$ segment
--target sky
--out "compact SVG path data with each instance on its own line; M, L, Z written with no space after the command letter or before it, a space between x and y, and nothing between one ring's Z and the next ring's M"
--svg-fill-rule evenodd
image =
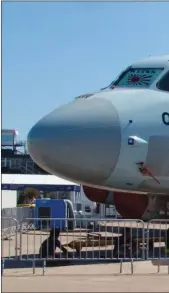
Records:
M169 19L168 15L169 7L169 2L147 2L143 3L137 2L71 2L2 2L2 128L17 129L20 135L19 139L25 139L30 128L43 116L57 107L72 100L79 95L94 91L106 86L123 70L133 62L151 55L169 54Z

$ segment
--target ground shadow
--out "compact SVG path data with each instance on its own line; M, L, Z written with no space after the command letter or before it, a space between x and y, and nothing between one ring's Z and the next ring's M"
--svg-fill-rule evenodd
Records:
M52 260L47 260L46 263L46 267L54 267L65 266L82 265L110 263L120 263L121 259L113 259L113 257L112 250L108 250L102 251L97 250L93 251L91 250L89 251L82 251L80 255L74 252L69 253L69 258L67 259L61 254L60 253L56 253L56 258L58 259ZM32 254L28 254L30 255L22 255L22 259L19 258L19 256L17 260L13 255L13 259L12 256L10 259L4 258L4 269L25 268L31 268L33 267L33 263L34 261L36 267L43 267L43 261L38 259L39 258L38 254L34 255ZM149 250L149 258L158 258L160 255L160 258L165 258L166 256L164 251L164 247L157 247L153 249L153 251ZM140 257L134 258L134 261L140 261L147 260L146 254L145 253L145 257L143 260L143 255L140 255ZM131 262L131 258L127 260L123 260L123 262Z
M47 267L56 266L56 267L61 266L69 266L79 264L77 265L82 265L110 263L119 263L121 259L113 259L112 250L98 251L97 250L93 251L89 250L91 251L82 251L80 255L76 253L69 252L69 257L68 259L61 254L60 253L56 253L56 258L58 259L52 260L48 260L46 261L46 265ZM13 260L12 257L10 259L4 258L4 269L25 268L32 268L33 266L33 262L37 263L36 264L36 267L43 267L43 261L38 259L39 258L38 254L34 255L32 254L28 254L30 255L22 255L22 261L18 256L17 260L13 255ZM126 262L130 262L130 260L123 260ZM141 260L141 258L137 260Z

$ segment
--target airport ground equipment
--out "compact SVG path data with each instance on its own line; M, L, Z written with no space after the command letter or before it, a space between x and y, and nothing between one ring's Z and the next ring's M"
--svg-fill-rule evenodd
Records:
M44 229L46 224L50 229L53 228L58 227L62 229L63 230L67 228L67 221L64 219L67 218L67 203L63 200L59 200L53 199L49 200L43 199L37 199L35 202L35 216L34 225L36 229ZM46 218L55 219L57 220L49 220L49 224L45 219Z

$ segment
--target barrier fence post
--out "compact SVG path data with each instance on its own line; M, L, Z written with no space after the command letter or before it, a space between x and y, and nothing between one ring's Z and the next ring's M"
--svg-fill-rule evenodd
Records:
M123 260L120 260L120 274L122 274L123 270Z
M35 274L36 263L34 259L33 262L33 274Z
M43 272L42 270L43 276L45 275L46 265L46 260L43 260Z
M131 274L135 273L134 272L134 270L133 259L131 259Z
M4 269L5 265L5 259L3 258L1 258L1 276L3 276Z
M16 220L16 226L15 239L15 256L17 259L18 251L18 240L17 242L18 236L18 223Z
M23 224L21 221L20 230L20 261L22 258L22 232Z

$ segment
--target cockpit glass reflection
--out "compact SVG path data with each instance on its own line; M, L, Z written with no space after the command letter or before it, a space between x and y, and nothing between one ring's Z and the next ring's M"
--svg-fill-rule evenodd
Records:
M114 82L112 83L110 87L116 86L123 87L139 87L148 88L159 76L162 72L163 70L163 68L134 68L130 67L129 69L122 73L118 79Z

